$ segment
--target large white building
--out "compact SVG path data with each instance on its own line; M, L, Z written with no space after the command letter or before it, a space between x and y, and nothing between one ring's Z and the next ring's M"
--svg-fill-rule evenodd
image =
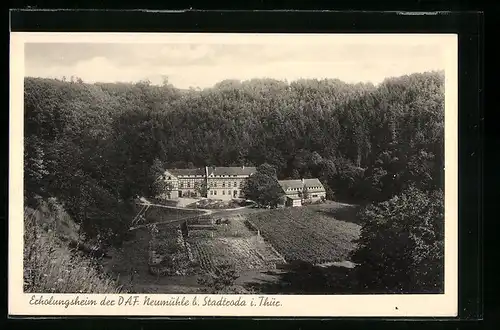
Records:
M185 197L206 197L210 199L228 200L243 197L242 192L243 185L246 179L256 172L256 167L211 167L188 169L167 169L160 179L166 183L167 188L164 194L160 197L168 199L175 199Z

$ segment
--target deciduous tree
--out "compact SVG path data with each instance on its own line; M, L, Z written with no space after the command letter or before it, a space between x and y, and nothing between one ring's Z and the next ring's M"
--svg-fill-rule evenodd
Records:
M246 198L254 201L263 206L277 206L282 201L282 197L284 194L278 183L278 181L275 168L268 164L263 164L257 168L257 172L250 177L246 182L242 190Z
M391 292L398 293L434 293L441 292L444 288L443 268L444 242L444 218L443 195L441 191L425 192L411 186L402 193L386 201L368 206L359 213L363 224L358 249L352 254L352 261L359 264L355 269L358 282L364 286L363 290L381 293Z

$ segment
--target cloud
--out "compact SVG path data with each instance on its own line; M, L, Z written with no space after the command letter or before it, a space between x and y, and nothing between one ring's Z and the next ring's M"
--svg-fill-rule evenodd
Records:
M426 71L443 69L445 64L440 49L434 45L424 45L415 46L388 44L355 44L341 45L317 44L306 47L292 43L281 44L276 44L77 44L56 44L31 46L26 48L26 75L45 77L77 76L88 82L110 82L123 81L128 82L148 79L155 83L162 83L162 76L167 76L172 84L180 88L197 87L209 87L224 79L234 79L245 80L263 77L292 80L303 78L337 78L347 82L369 81L375 83L382 81L386 77Z

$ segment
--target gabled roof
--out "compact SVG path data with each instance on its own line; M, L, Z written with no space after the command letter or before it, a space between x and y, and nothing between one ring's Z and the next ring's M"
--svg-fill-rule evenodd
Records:
M244 175L248 176L256 172L256 167L208 167L208 175L224 175L228 176L239 175ZM167 171L174 176L178 177L181 176L191 176L189 175L206 176L205 168L195 168L191 169L167 169Z
M304 185L308 190L313 191L324 191L324 188L321 182L316 178L312 178L314 179L304 179L303 181L299 179L297 180L282 180L278 181L280 185L285 192L289 189L303 189Z
M256 171L256 167L248 167L244 166L246 167L208 167L208 175L226 175L230 176L237 175L250 175L255 173Z
M178 177L179 176L197 175L199 176L200 175L204 176L205 174L205 169L203 168L194 168L192 169L167 169L167 171L173 175Z

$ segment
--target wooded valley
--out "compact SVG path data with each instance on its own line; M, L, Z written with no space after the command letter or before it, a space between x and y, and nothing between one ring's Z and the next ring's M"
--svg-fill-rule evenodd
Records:
M206 165L225 166L258 166L265 163L274 166L278 179L318 177L325 186L328 199L352 202L367 206L362 213L366 223L361 235L363 241L357 258L368 258L376 252L371 244L388 239L386 234L408 229L408 238L415 234L409 227L411 223L402 223L390 212L406 208L415 221L430 228L433 233L431 238L424 233L414 241L420 245L416 253L413 245L405 246L405 251L414 250L414 261L423 267L442 258L442 202L444 151L444 72L428 72L399 77L388 78L378 86L370 84L348 84L335 79L286 81L255 79L247 81L224 80L211 88L183 90L173 87L167 80L160 87L145 81L134 83L85 83L77 78L60 80L37 78L25 78L24 122L24 153L25 205L35 207L39 198L55 197L89 238L99 237L111 243L119 243L128 228L132 198L139 196L151 196L154 181L165 168L201 167ZM427 204L428 214L412 214L416 203ZM368 233L378 232L377 238ZM405 270L401 265L393 268Z

